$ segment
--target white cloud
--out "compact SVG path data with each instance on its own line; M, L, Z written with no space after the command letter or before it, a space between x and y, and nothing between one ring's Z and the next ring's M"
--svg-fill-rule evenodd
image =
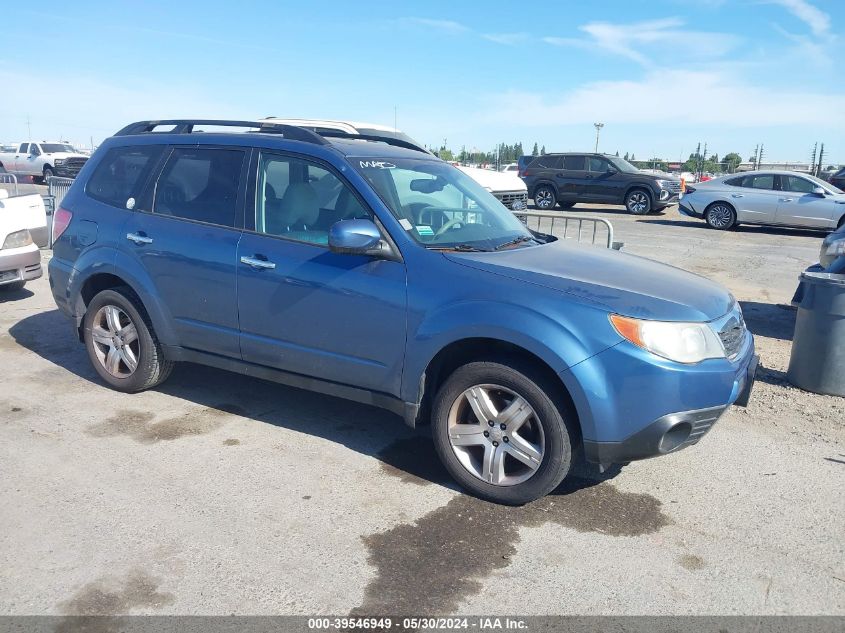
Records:
M772 3L782 6L800 20L807 24L815 35L820 36L825 36L829 34L831 23L831 19L829 15L808 2L807 0L768 0Z
M493 96L490 101L493 105L484 116L490 124L516 124L540 127L591 123L598 120L608 123L628 124L675 125L691 128L704 125L735 128L804 125L816 125L823 120L829 128L845 129L845 118L831 117L831 113L845 111L845 93L815 94L802 91L791 91L778 87L770 89L752 86L719 72L675 70L648 73L643 80L602 81L587 84L566 93L556 99L537 94L511 92Z
M629 59L645 67L655 66L654 57L671 55L677 60L679 55L688 59L721 57L729 52L739 41L736 36L723 33L706 32L684 29L685 21L675 16L661 19L625 24L602 22L591 22L581 26L579 30L587 34L589 38L549 37L542 38L544 42L557 46L571 46L587 49L600 50Z
M450 20L433 19L418 17L399 18L399 22L407 25L418 26L449 34L458 34L466 32L470 29L461 23Z
M505 45L513 45L521 43L528 39L528 35L525 33L488 33L482 35L483 38L493 42Z

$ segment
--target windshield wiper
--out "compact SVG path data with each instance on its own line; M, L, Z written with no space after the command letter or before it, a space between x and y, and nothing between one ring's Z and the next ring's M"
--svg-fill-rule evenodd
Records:
M535 237L529 236L520 236L512 240L501 244L495 247L494 250L496 251L525 242L530 241L538 241Z
M490 252L486 249L478 248L469 244L462 243L462 244L453 245L447 246L427 246L425 247L431 250L446 251L473 252Z

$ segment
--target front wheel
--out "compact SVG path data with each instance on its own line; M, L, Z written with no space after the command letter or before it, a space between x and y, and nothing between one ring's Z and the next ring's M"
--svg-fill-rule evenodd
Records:
M54 177L55 173L52 167L49 166L45 166L43 172L43 179L45 183L48 183L50 178Z
M543 185L537 188L534 194L534 202L536 207L541 210L548 210L553 209L557 201L555 193L551 187Z
M165 359L161 348L144 309L136 295L129 288L120 287L101 291L89 302L83 321L83 338L91 361L98 374L110 386L119 391L133 393L153 387L164 381L170 374L174 363Z
M719 230L726 230L732 228L736 223L736 213L730 205L720 202L712 204L705 209L704 215L706 223L712 228Z
M551 400L546 393L554 393L560 386L548 385L541 375L528 365L490 361L479 361L462 366L447 379L436 395L433 409L432 430L437 452L448 471L465 489L484 499L510 505L520 505L539 498L554 490L568 474L572 460L572 443L562 407Z
M625 206L630 213L637 215L645 215L649 213L651 209L651 197L646 191L639 189L631 190L626 196L625 201Z

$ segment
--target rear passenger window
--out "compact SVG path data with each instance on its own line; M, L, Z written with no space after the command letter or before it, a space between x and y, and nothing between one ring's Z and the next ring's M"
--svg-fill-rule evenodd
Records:
M372 219L371 213L365 209L349 187L333 173L319 165L295 158L276 155L261 155L257 193L255 225L257 232L320 245L328 245L328 229L337 221L349 219Z
M744 186L752 188L761 189L774 190L774 175L768 174L770 175L761 175L747 176L745 179Z
M586 156L576 156L564 156L564 162L563 169L568 170L586 170Z
M530 163L530 166L536 168L542 168L553 169L561 167L562 157L558 155L548 155L548 154L539 157Z
M141 190L150 170L163 150L162 145L147 145L143 146L119 147L109 150L97 166L87 185L86 191L89 196L104 203L123 209L127 209L127 201L132 198L138 201L141 195Z
M195 149L174 149L161 174L156 185L153 213L170 215L184 219L229 227L235 227L235 213L240 177L245 153L240 150L216 149Z

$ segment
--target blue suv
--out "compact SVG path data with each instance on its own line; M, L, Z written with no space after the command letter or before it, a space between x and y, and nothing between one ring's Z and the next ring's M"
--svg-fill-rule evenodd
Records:
M136 122L105 141L83 168L55 215L49 277L55 302L71 319L100 378L118 391L135 392L159 385L178 361L201 363L373 405L395 412L410 426L430 424L438 455L457 482L478 496L501 503L521 505L558 487L579 456L603 466L674 452L697 442L731 404L747 404L758 359L737 302L725 289L703 278L650 260L579 244L531 231L488 192L461 171L399 139L316 131L268 122L173 120Z

